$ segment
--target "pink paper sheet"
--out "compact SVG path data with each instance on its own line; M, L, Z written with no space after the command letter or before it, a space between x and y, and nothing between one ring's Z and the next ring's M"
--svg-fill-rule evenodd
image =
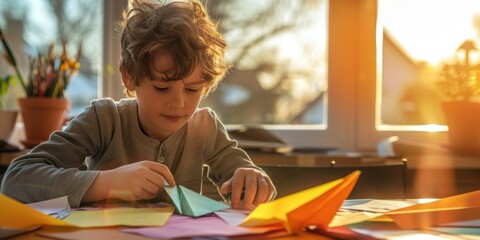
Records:
M178 215L172 215L168 221L167 224L162 227L127 228L123 228L121 231L129 233L142 234L140 235L156 238L167 238L165 239L178 238L216 236L235 236L257 234L262 234L270 231L283 229L281 226L257 227L251 228L231 226L215 215L209 215L197 218Z

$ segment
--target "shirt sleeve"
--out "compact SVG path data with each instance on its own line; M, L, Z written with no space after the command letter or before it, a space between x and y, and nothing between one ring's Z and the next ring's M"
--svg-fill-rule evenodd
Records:
M208 110L210 117L209 124L211 131L207 138L206 160L205 164L209 166L209 177L218 187L228 180L232 177L236 169L243 167L257 169L263 172L263 170L252 162L248 155L245 151L238 147L238 143L236 141L229 138L226 128L217 116L212 110Z
M10 165L5 174L1 188L1 192L18 200L25 203L35 202L54 198L62 196L68 196L70 206L74 207L78 207L85 193L99 173L98 171L81 171L80 169L85 162L85 158L98 152L101 145L101 130L98 122L97 110L93 104L82 113L72 120L64 130L55 132L51 135L49 140L41 144L34 148L28 153L15 159Z

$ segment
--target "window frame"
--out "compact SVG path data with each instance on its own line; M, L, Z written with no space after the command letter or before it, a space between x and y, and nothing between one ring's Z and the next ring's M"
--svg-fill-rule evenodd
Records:
M375 151L378 143L382 140L396 135L402 141L409 142L437 144L446 146L448 141L447 131L434 132L407 130L382 130L377 128L379 122L379 116L376 111L376 107L380 104L377 95L381 87L381 72L377 71L377 62L381 63L383 28L377 20L377 0L351 0L347 1L329 1L329 16L328 99L328 128L324 130L310 130L303 132L296 130L279 130L278 133L290 142L294 142L300 146L316 145L320 147L326 147L333 146L348 151Z
M295 147L311 147L326 148L333 147L347 151L374 151L378 142L391 136L397 136L402 140L444 144L446 139L446 132L438 132L381 130L377 129L376 100L377 90L381 85L377 70L377 53L381 54L381 40L376 36L383 34L377 28L377 0L349 0L345 1L328 1L329 12L328 23L329 28L328 45L328 61L327 128L314 126L291 127L287 125L273 127L265 126ZM118 68L118 61L120 57L120 37L114 27L116 23L122 16L122 10L128 5L128 0L112 1L104 0L104 18L105 30L103 44L104 48L103 65ZM119 71L115 69L114 73L104 74L99 86L99 96L112 98L117 100L124 97ZM227 128L235 128L227 124Z
M128 6L128 0L103 0L104 8L104 24L103 47L103 57L102 55L103 62L102 73L98 75L100 76L98 92L98 97L107 97L118 100L125 96L123 93L123 87L121 81L121 76L118 70L118 63L121 55L120 46L120 35L114 27L117 26L117 22L122 19L123 10ZM107 73L105 66L112 66L113 69L113 73Z
M377 19L377 12L378 0L362 0L362 5L359 10L362 16L359 22L365 34L360 34L359 45L359 58L365 61L359 61L359 74L358 85L365 87L358 91L359 97L357 106L358 112L358 128L357 149L363 149L370 148L383 139L393 136L397 136L401 140L405 142L418 143L429 143L433 144L446 145L448 132L444 131L434 132L410 130L385 130L379 129L380 119L380 114L376 110L379 106L381 97L377 98L380 94L382 77L381 70L377 71L377 67L381 69L383 40L383 26L381 23L381 19Z
M351 1L328 1L329 11L328 24L329 28L328 45L328 75L327 112L327 128L323 130L317 129L294 130L292 129L272 130L295 147L333 147L348 151L358 151L356 131L358 119L357 111L358 81L358 64L359 46L358 42L359 38L360 12L358 10L364 1L349 0Z

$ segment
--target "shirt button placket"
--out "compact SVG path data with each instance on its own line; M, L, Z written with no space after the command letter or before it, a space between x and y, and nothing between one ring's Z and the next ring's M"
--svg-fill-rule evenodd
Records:
M157 162L163 163L165 159L164 160L163 151L163 146L162 144L159 148L156 160L157 160Z

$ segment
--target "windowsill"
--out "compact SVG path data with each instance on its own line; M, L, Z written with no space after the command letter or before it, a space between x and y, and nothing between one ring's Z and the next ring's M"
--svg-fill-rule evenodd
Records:
M408 167L412 169L480 169L480 163L479 159L480 155L463 155L452 153L447 146L441 145L418 142L400 140L392 143L395 153L404 157L408 160Z
M448 154L430 153L419 155L406 155L405 158L408 159L408 167L412 169L421 169L428 170L426 169L438 170L445 169L443 170L452 169L458 170L463 169L480 169L480 165L479 156L466 156L458 155L447 153Z

